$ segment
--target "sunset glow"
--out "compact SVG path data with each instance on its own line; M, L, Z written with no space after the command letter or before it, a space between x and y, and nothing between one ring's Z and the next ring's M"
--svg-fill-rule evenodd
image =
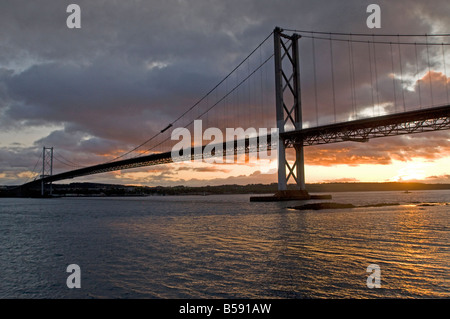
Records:
M9 30L3 36L4 56L0 56L0 185L17 185L39 176L40 160L43 146L55 148L54 174L110 161L170 151L170 133L173 129L187 127L195 119L203 120L203 131L214 128L276 128L275 92L272 30L275 25L298 25L299 17L291 12L305 12L301 3L292 3L284 14L278 14L262 5L259 13L252 12L242 23L229 23L221 13L238 10L215 2L216 10L189 21L184 20L186 4L178 4L185 9L170 13L174 21L184 21L187 25L181 29L155 15L150 6L143 6L142 11L121 4L119 9L132 17L145 13L153 17L137 28L108 19L97 3L86 12L95 12L99 19L86 18L86 27L61 33L60 21L47 12L38 19L32 11L2 8L1 30ZM426 40L435 46L418 45L424 38L414 38L409 46L407 37L394 46L381 37L378 43L332 41L333 57L328 39L300 38L301 92L303 128L325 125L450 104L450 50L446 44L447 38L429 36ZM436 132L370 139L367 143L346 142L305 147L305 178L307 183L342 181L354 182L419 181L429 183L450 183L450 136L448 131ZM77 181L150 185L257 183L272 183L277 181L277 160L241 164L183 163L127 170L80 177ZM447 34L450 27L447 13L414 3L408 12L399 11L405 22L387 18L382 30L371 30L382 34ZM307 5L315 15L313 21L326 21L319 29L352 33L368 33L364 20L356 21L353 16L329 17L316 3ZM261 43L254 55L242 65L238 64ZM24 28L20 22L34 20L35 28ZM58 4L55 9L65 13L65 4ZM293 161L293 151L288 150L287 160ZM237 66L241 66L229 77L225 76ZM147 30L165 30L159 34ZM312 49L317 53L312 60Z
M414 163L407 163L404 168L402 168L398 171L398 175L393 178L392 181L405 181L418 180L422 180L426 178L425 171L426 164L422 163L418 163L412 162Z

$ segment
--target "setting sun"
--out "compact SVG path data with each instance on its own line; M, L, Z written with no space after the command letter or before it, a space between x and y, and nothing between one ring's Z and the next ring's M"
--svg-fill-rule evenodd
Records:
M411 163L406 163L404 167L398 170L398 175L392 178L392 181L403 181L422 180L426 178L425 170L426 166L429 166L429 164L420 162L409 162Z

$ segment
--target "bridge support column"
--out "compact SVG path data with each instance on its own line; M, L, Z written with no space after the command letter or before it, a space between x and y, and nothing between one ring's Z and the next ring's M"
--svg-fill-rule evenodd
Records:
M278 158L278 190L273 197L251 197L249 201L271 201L302 200L314 198L323 198L318 196L310 196L306 190L305 183L303 142L302 140L295 144L288 144L283 135L286 131L297 130L302 130L301 88L300 83L300 69L298 40L300 39L300 35L296 34L290 35L283 34L282 29L277 27L274 31L275 85L276 113L277 127L279 131ZM289 163L286 156L286 150L288 146L293 147L295 151L295 158L293 163ZM291 178L295 181L295 190L287 190L288 183Z
M53 147L45 147L44 145L43 150L43 156L41 182L41 196L44 197L45 195L45 185L44 178L53 174ZM50 197L52 194L52 184L50 181L50 186L49 193Z
M305 185L303 144L294 145L295 155L296 153L294 164L289 164L286 157L286 142L282 135L287 130L302 130L302 124L301 94L300 77L300 69L298 40L300 39L300 35L294 34L290 36L283 34L281 29L277 27L274 31L275 82L276 106L277 125L280 135L278 150L278 192L287 192L287 184L291 177L295 182L296 186L296 190L301 192L307 197Z

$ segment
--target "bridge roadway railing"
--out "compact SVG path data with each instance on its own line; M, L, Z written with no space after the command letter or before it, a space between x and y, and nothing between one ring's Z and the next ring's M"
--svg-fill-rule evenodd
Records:
M407 134L417 133L450 129L450 105L444 105L442 106L417 110L374 117L310 128L282 133L280 134L287 147L291 147L297 143L306 146L350 141L359 142L367 142L370 138L375 138Z
M96 165L73 170L45 177L22 185L23 188L40 186L42 182L47 183L63 180L70 179L77 177L114 171L149 166L174 163L172 152L163 152L117 161L104 163ZM197 147L188 148L184 150L184 154L176 153L176 162L196 160L201 160L209 158L231 155L248 154L263 151L269 151L273 148L272 143L272 135L264 136L256 136L252 138L247 138L224 143L220 144L210 145L205 145ZM206 146L209 146L211 151L204 153Z

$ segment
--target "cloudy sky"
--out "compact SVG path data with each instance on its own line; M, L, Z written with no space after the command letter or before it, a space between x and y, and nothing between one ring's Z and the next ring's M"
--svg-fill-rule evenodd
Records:
M278 26L293 29L350 33L370 33L411 34L450 33L450 3L446 0L423 1L417 0L377 1L381 8L381 29L374 31L366 27L366 7L375 1L350 0L342 1L285 0L194 0L100 1L1 0L0 5L0 185L12 185L22 183L34 177L33 169L41 156L43 146L54 147L59 160L54 163L54 173L72 169L77 165L91 165L107 161L139 145L180 115L214 86ZM342 143L305 149L307 182L422 180L429 182L450 182L450 134L441 132L378 139L365 144ZM245 165L174 164L96 175L78 179L82 181L149 185L251 183L276 181L275 174L268 174L276 163ZM449 81L450 62L445 75L438 54L429 71L422 62L422 84L432 75L437 100L444 102ZM416 99L418 83L414 77L408 78L415 66L411 53L403 51L404 81L409 83L405 101ZM67 7L72 2L81 7L81 29L70 29L66 27ZM310 91L313 84L312 69L306 66L301 86ZM390 62L379 57L380 79ZM330 85L322 86L319 95L330 97ZM326 58L325 50L318 41L319 56ZM336 57L335 65L339 69L345 57ZM316 103L305 93L304 105ZM310 108L304 111L306 118L315 112ZM386 83L393 81L386 70ZM321 68L315 80L320 82ZM323 117L332 113L321 110ZM357 81L369 84L368 78ZM385 101L393 98L383 94ZM447 37L438 41L450 42ZM380 80L380 93L384 83ZM424 97L427 89L422 86Z

